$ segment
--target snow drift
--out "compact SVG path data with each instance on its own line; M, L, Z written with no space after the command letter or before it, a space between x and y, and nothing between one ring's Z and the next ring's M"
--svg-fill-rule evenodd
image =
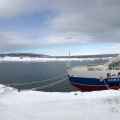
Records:
M119 120L120 114L119 115L120 109L120 91L118 90L95 91L93 92L72 92L68 93L50 92L27 91L25 91L18 92L18 90L10 88L7 88L7 90L12 90L1 95L5 90L1 84L0 86L0 119L3 120L114 120Z

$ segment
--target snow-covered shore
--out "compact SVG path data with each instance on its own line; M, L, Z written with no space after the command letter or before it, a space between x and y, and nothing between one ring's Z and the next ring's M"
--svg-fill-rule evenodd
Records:
M81 91L75 92L66 93L52 92L48 92L28 91L23 91L19 92L16 90L12 90L10 91L0 95L0 119L3 120L114 120L119 120L120 116L120 91L118 90L99 91L91 92L79 92ZM0 89L0 93L4 92L2 91L4 90ZM1 85L0 85L1 88L3 86Z
M0 58L0 62L43 62L54 61L52 62L57 61L69 61L69 58L44 58L30 57L21 57L23 58L19 57L11 57L5 56L7 57L2 57ZM108 60L111 58L109 57L105 57L101 58L71 58L72 61L87 61L100 60L98 59L104 60Z

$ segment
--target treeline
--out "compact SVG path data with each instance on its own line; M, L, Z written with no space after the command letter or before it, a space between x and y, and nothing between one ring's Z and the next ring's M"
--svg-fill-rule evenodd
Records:
M120 54L102 54L100 55L80 55L72 56L71 54L70 58L91 58L100 57L98 58L107 57L114 57ZM69 58L69 56L51 56L54 58Z
M0 57L4 57L6 56L13 57L33 57L46 58L51 57L48 55L40 54L26 53L11 53L7 54L0 54Z

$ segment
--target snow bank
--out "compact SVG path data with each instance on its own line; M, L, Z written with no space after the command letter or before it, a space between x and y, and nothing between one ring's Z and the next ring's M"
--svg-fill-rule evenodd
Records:
M23 58L17 57L9 57L8 56L0 58L0 62L40 62L55 61L69 61L69 58L42 58L28 57L21 57ZM107 57L106 58L104 57L102 58L71 58L71 61L86 61L101 60L108 60L111 58Z
M101 91L91 92L72 92L68 93L50 92L27 91L23 91L19 92L16 90L12 90L10 91L0 95L0 119L3 120L114 120L119 120L120 114L119 115L120 109L120 91L116 90ZM0 93L3 93L2 89L0 89Z

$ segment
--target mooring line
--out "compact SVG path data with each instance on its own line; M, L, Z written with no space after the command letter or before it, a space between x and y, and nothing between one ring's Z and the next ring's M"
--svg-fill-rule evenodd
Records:
M8 84L4 84L2 85L12 86L16 86L20 85L18 86L22 85L26 85L39 83L48 81L58 78L62 76L65 76L67 74L65 74L52 78L40 81L33 82L25 83L15 84L17 83Z
M69 78L65 78L65 79L59 81L46 85L41 86L41 87L32 88L31 90L34 90L41 89L53 86L57 84L66 80L67 79Z

